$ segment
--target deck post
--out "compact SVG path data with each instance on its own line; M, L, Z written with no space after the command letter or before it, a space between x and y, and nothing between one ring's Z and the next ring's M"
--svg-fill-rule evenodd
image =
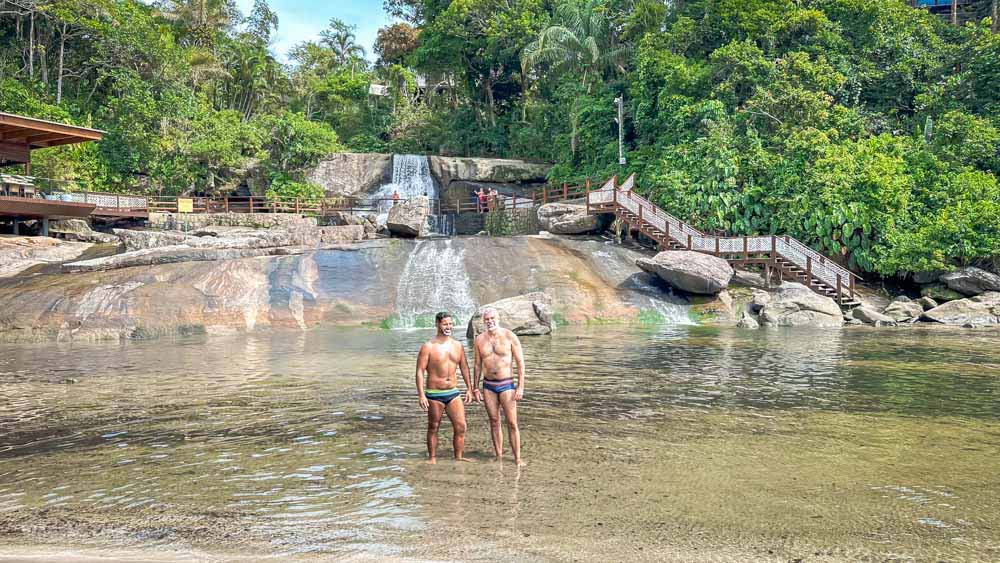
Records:
M49 235L49 217L43 217L41 221L41 236L48 237Z
M715 238L715 254L716 256L720 256L721 252L720 251L720 239L717 235Z
M841 274L838 273L836 277L837 283L837 288L838 304L843 303L842 286L842 281Z
M590 213L590 198L589 200L591 185L591 181L589 177L586 179L585 186L586 193L585 198L585 202L587 215L591 214Z
M543 185L541 189L542 189L542 198L543 204L547 204L548 202L548 191L547 187Z
M687 239L687 250L693 250L692 239L692 235L688 234Z
M744 261L748 261L749 259L748 241L748 237L744 235L743 240L743 247Z
M12 232L14 236L18 236L19 234L19 220L16 216L12 219L13 225Z
M638 213L639 219L639 226L640 230L642 229L643 217L643 206L639 204L639 215Z
M563 182L562 186L563 192L563 200L569 199L568 198L568 186L566 182Z
M849 283L850 291L852 299L855 297L855 279L853 275L851 275L849 279L850 279Z
M249 207L250 211L249 211L252 215L254 212L254 208L253 195L249 196Z
M771 235L771 259L773 262L776 258L776 239L775 235Z
M229 214L229 196L225 196L224 199L224 207L225 213Z
M807 255L806 268L806 275L807 277L806 282L808 287L812 287L812 257Z
M665 236L665 240L668 245L669 245L670 235L670 225L669 221L665 221L665 230L666 228Z
M300 201L298 197L296 197L295 200L295 212L298 214L300 211Z
M116 193L116 207L117 209L121 209L120 200L120 195L117 195Z

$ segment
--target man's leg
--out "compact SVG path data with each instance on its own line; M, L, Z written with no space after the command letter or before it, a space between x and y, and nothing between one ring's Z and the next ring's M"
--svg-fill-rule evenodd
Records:
M465 437L467 426L464 405L462 401L462 396L459 396L449 402L446 407L446 411L453 427L453 444L455 459L459 461L469 461L463 458L465 441Z
M441 420L444 410L444 406L439 401L433 400L428 400L429 405L428 412L427 445L429 458L428 461L431 463L436 463L436 452L438 444L438 432Z
M497 394L484 389L484 397L490 425L491 436L496 459L502 461L502 433L500 423L500 406Z
M525 465L521 458L520 447L520 436L517 415L516 402L514 399L515 390L508 390L500 394L499 401L504 413L507 422L508 430L508 434L516 464L520 466Z

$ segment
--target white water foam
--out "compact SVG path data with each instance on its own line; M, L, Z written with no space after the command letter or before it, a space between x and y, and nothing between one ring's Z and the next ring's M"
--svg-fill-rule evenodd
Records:
M464 249L455 249L450 239L419 241L411 254L398 284L395 310L398 318L392 328L416 328L420 324L425 325L438 311L449 311L454 317L456 327L469 320L475 312L476 304L472 295L471 284L464 263Z
M432 200L437 199L437 191L429 169L429 161L427 157L422 155L393 155L393 173L391 182L383 185L373 194L373 198L390 200L394 193L398 193L402 201L425 195ZM392 201L384 201L379 203L378 218L383 225L388 212L392 205Z

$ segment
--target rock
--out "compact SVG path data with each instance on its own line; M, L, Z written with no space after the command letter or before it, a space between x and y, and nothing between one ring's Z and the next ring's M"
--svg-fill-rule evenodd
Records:
M857 326L861 326L865 324L864 322L858 319L850 318L852 319L846 320L845 318L845 323L846 325Z
M365 193L391 180L392 154L364 153L339 153L330 155L322 160L312 169L306 172L306 180L324 187L328 196L353 196Z
M359 241L365 239L365 228L361 225L345 225L341 226L319 227L321 242L324 244L339 244Z
M117 244L119 241L117 237L111 234L98 232L91 229L90 225L86 220L78 219L61 219L51 221L49 230L50 234L57 235L66 240L102 244Z
M538 221L541 229L554 234L568 235L590 233L599 230L601 223L600 216L588 214L584 205L564 203L550 203L540 206L537 210Z
M758 329L761 325L750 314L744 311L736 325L738 328L751 329Z
M478 182L503 183L530 183L545 182L552 164L535 163L518 160L481 158L463 158L436 156L429 156L428 160L431 173L442 187L447 188L451 182L458 180Z
M727 287L734 274L732 267L724 259L703 253L691 251L664 251L651 258L642 258L635 261L638 267L657 276L673 287L690 293L705 294L716 294Z
M980 325L1000 324L1000 292L987 292L975 297L950 301L923 313L921 320L959 326L969 323Z
M852 318L859 320L867 324L886 323L895 324L895 319L891 317L878 312L863 306L859 306L852 310L851 313Z
M804 285L792 282L784 282L771 296L770 302L763 307L760 317L762 324L774 326L801 326L824 327L838 327L843 325L844 321L843 315L839 306L833 299L817 294Z
M288 247L254 248L194 248L184 245L178 245L138 250L111 256L62 264L62 270L66 272L79 272L102 271L141 266L148 266L187 262L214 261L230 261L244 258L274 255L287 255L301 252L305 249L292 249Z
M193 237L178 232L148 231L142 231L122 229L114 229L114 233L120 240L126 252L183 244L192 239Z
M749 304L749 307L752 313L757 314L771 301L771 294L767 291L759 289L753 289L751 300Z
M551 309L552 304L550 296L542 292L534 292L523 295L500 300L480 308L470 320L467 329L467 338L472 339L485 330L482 320L482 311L489 306L497 309L500 326L508 329L518 335L540 335L549 334L553 327Z
M314 246L320 242L320 231L316 226L308 224L291 225L287 228L262 230L241 228L216 230L216 236L195 236L174 232L142 231L115 229L114 233L120 238L127 252L156 248L172 247L181 245L193 248L271 248L289 246Z
M378 228L374 215L362 215L339 211L334 212L327 216L328 224L334 226L359 225L363 227L366 238L374 238Z
M939 277L945 272L937 271L933 271L929 272L917 272L913 273L913 279L915 283L920 284L927 284L932 283L938 281Z
M911 302L911 299L905 295L899 295L895 297L894 297L891 302Z
M964 298L966 296L952 289L941 283L921 287L921 295L925 297L930 297L935 301L941 303Z
M939 278L941 282L945 283L949 288L965 295L972 296L978 295L990 291L1000 291L1000 275L994 274L976 267L966 267L943 275Z
M419 196L410 200L396 204L389 210L386 226L390 233L399 236L409 238L420 237L425 226L430 207L429 200L426 196Z
M904 297L905 301L900 300L894 301L883 311L883 314L898 322L901 322L919 318L924 313L924 308L920 303L912 301Z
M963 328L967 328L971 329L980 328L981 326L975 323L970 322L963 325L962 326Z
M935 300L927 296L925 296L920 298L917 302L921 305L924 311L932 309L937 307L940 305Z
M181 231L187 233L193 232L212 226L235 227L241 227L253 229L272 229L276 228L315 227L317 223L315 218L293 213L178 213L150 212L147 223L149 227L163 231Z
M879 320L875 322L872 325L878 328L885 327L894 327L898 325L896 321L891 320L887 321Z
M35 265L56 263L75 259L92 246L90 243L74 242L69 242L49 237L29 237L0 235L0 278L12 276Z

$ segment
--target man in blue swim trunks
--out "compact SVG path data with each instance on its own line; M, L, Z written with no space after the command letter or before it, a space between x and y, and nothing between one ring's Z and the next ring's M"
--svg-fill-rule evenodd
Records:
M486 407L490 422L492 442L497 461L502 461L503 443L500 422L501 409L507 422L508 434L513 452L515 463L519 466L525 465L521 457L520 446L520 436L517 415L517 402L523 399L524 394L525 374L523 351L518 337L511 331L500 326L496 309L487 307L482 312L482 317L486 330L474 338L474 364L475 390L477 403L485 398ZM518 378L516 383L512 377L512 365L515 361L517 366ZM480 376L483 376L484 398L479 389Z
M436 455L438 443L438 432L443 413L447 414L453 426L453 443L455 459L459 461L471 461L463 457L466 429L467 427L463 401L459 398L462 394L457 387L456 369L460 369L466 388L464 403L469 405L473 398L466 355L463 345L452 338L453 320L448 312L440 312L435 317L437 332L436 337L421 346L418 356L416 370L416 383L420 407L428 413L427 445L430 463L436 463ZM427 376L426 389L424 385L424 375L425 371Z

